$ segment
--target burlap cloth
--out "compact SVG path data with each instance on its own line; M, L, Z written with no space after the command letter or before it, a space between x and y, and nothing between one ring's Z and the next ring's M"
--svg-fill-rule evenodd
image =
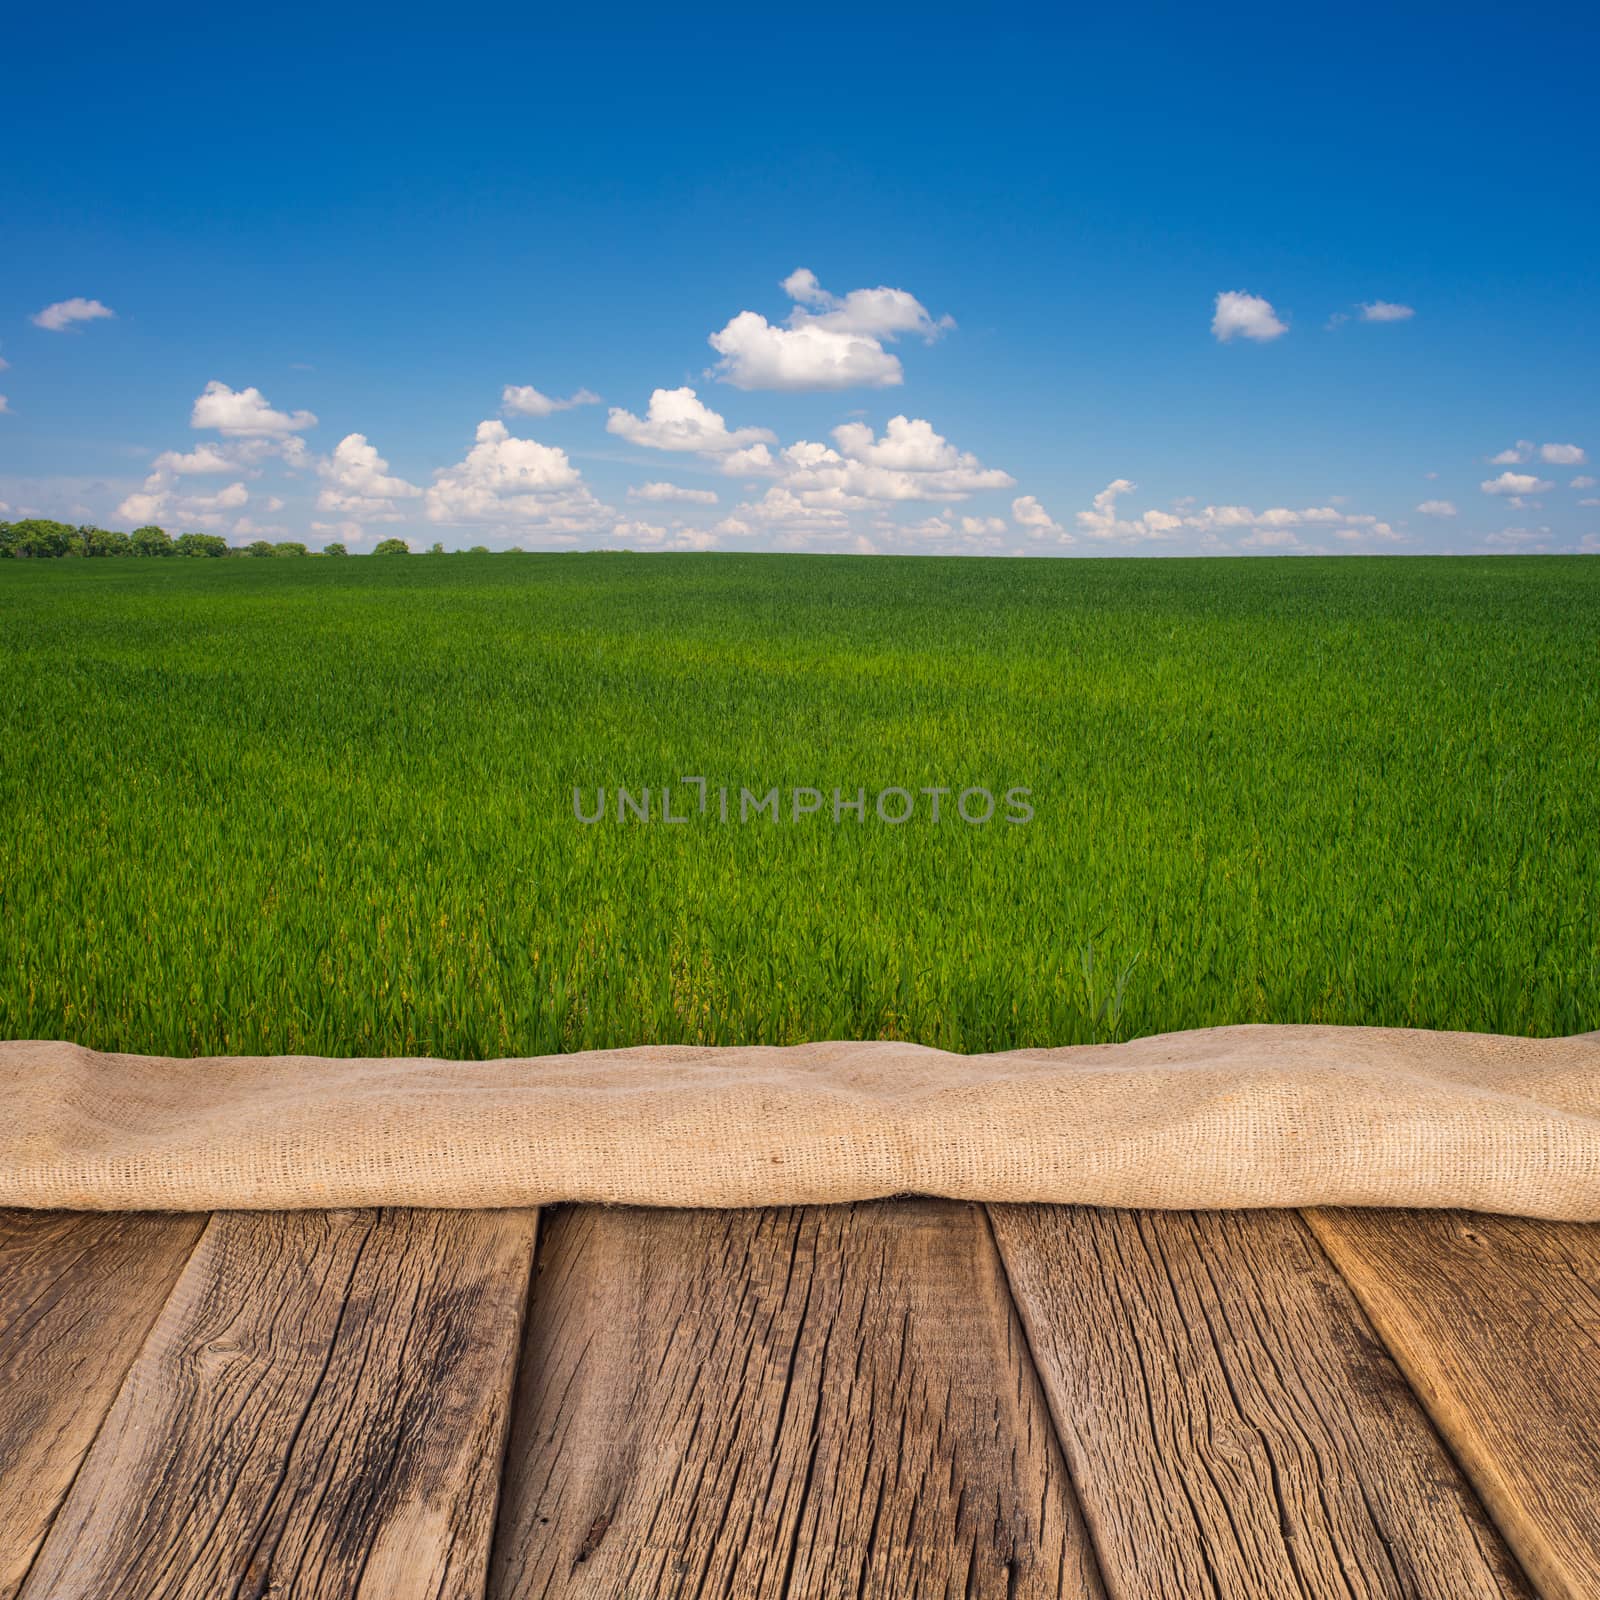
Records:
M910 1193L974 1199L1174 1208L1335 1205L1463 1207L1553 1219L1600 1220L1600 1036L1539 1040L1472 1034L1307 1026L1242 1026L1156 1036L1129 1043L964 1056L893 1042L815 1044L785 1048L641 1048L483 1062L292 1057L159 1058L96 1052L58 1041L0 1043L0 1205L105 1209L296 1208L395 1205L466 1208L581 1201L700 1207L832 1202Z

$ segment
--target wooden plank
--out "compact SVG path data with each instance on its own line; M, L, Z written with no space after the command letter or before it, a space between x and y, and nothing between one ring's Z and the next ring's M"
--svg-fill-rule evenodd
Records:
M980 1207L907 1201L787 1210L706 1212L572 1209L552 1221L540 1254L489 1593L510 1597L848 1597L971 1596L975 1600L1100 1596L1094 1562Z
M133 1358L206 1224L204 1215L66 1213L13 1210L0 1212L0 1600L13 1599Z
M1523 1565L1549 1600L1591 1600L1600 1593L1600 1227L1451 1212L1373 1212L1332 1210L1311 1212L1308 1219L1453 1448Z
M215 1600L219 1596L415 1600L482 1595L508 1407L536 1229L534 1212L384 1211L218 1214L211 1222L122 1388L23 1589L24 1600L101 1600L112 1594L151 1600Z
M991 1207L997 1238L1112 1596L1171 1600L1383 1597L1458 1600L1527 1595L1525 1581L1354 1300L1300 1218L1292 1213L1145 1213L1046 1206Z

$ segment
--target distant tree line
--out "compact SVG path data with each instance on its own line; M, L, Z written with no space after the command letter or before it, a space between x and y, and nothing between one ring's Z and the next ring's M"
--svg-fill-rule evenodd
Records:
M11 523L0 522L0 559L41 559L83 557L231 557L304 556L312 553L304 542L259 540L242 547L230 546L223 536L198 532L186 532L174 537L156 525L143 526L129 533L85 525L76 526L45 519L28 519ZM320 554L343 556L349 554L343 544L330 544Z
M174 537L158 526L147 525L128 533L86 525L76 526L45 519L27 519L12 523L0 521L0 559L43 559L77 557L193 557L216 558L302 556L348 557L349 551L343 542L330 543L319 550L310 550L304 542L257 540L243 546L232 546L220 535L188 531ZM410 555L406 540L391 537L376 544L373 555ZM467 553L491 554L489 546L473 545ZM445 546L435 541L428 554L445 554ZM526 553L515 547L501 553Z
M320 552L311 552L304 542L258 540L246 546L232 546L220 535L189 531L174 537L156 525L143 526L129 533L85 525L76 526L47 519L28 519L11 523L0 521L0 559L41 559L83 557L202 557L207 558L301 556L317 553L335 557L349 554L344 544L331 544Z

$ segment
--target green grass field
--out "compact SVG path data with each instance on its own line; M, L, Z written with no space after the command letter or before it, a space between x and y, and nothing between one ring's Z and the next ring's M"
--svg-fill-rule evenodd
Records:
M144 1052L527 1053L644 1042L791 1042L818 1037L895 1036L964 1051L1102 1039L1220 1023L1318 1021L1558 1034L1600 1026L1600 559L1084 561L607 556L7 563L0 567L0 1033ZM1032 789L1031 824L911 821L892 828L871 815L874 792L889 785ZM690 823L577 822L571 792L666 784ZM785 819L718 822L715 790L783 788ZM868 789L867 820L831 820L833 786ZM823 813L790 820L793 786L824 790ZM702 818L685 775L705 776L713 797Z

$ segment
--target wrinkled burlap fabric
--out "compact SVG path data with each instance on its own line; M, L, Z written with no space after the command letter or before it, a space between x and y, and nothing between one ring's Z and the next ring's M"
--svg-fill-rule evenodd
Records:
M1460 1207L1554 1219L1600 1220L1600 1036L1539 1040L1469 1034L1312 1026L1240 1026L1158 1036L1127 1043L963 1056L891 1041L738 1048L651 1047L480 1062L292 1057L160 1058L98 1052L59 1042L0 1043L0 1206L108 1209L306 1208L391 1205L472 1208L578 1201L702 1207L837 1202L910 1193L958 1198L1168 1208L1330 1205Z

